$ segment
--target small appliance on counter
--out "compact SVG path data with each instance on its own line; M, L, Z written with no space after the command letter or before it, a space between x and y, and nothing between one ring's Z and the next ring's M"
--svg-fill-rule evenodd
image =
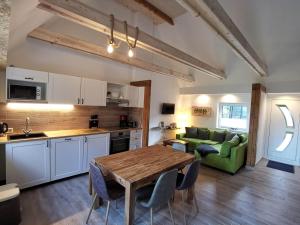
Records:
M8 132L8 124L6 123L0 122L0 137L6 135L4 134Z
M128 123L127 123L129 128L137 128L138 126L138 122L136 121L128 121Z
M120 128L127 128L128 126L128 116L126 115L120 115Z
M98 115L91 115L91 119L89 121L89 127L90 129L94 128L98 128L99 126L99 122Z

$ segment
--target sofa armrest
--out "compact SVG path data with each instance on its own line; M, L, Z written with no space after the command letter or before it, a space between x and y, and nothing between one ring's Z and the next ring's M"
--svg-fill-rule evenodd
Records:
M176 139L181 139L185 137L185 133L180 133L176 134Z

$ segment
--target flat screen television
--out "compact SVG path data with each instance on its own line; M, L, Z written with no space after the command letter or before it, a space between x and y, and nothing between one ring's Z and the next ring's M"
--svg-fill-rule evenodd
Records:
M175 104L168 103L164 103L163 102L162 107L161 113L164 114L174 114L175 110Z

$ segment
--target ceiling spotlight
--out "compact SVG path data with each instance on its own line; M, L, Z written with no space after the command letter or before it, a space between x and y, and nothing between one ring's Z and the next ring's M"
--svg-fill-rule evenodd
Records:
M128 55L131 59L134 55L134 51L133 50L136 46L138 38L139 32L139 30L137 26L136 28L135 39L133 44L131 43L130 42L128 38L128 34L127 23L128 22L124 21L124 27L126 38L127 44L129 49L128 54Z
M110 36L108 42L107 48L107 52L110 54L113 53L114 49L118 47L118 46L115 41L114 38L114 16L112 15L110 15L111 19L111 31Z
M129 47L128 55L131 59L134 55L134 51L130 48Z
M107 51L109 54L113 53L114 49L114 47L112 43L109 43L107 47Z

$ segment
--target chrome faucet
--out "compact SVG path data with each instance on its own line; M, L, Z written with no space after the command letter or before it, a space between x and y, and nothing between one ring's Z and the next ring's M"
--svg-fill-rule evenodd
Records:
M22 130L25 135L29 135L30 134L32 130L30 129L29 128L30 119L28 116L26 119L25 125L25 129Z

